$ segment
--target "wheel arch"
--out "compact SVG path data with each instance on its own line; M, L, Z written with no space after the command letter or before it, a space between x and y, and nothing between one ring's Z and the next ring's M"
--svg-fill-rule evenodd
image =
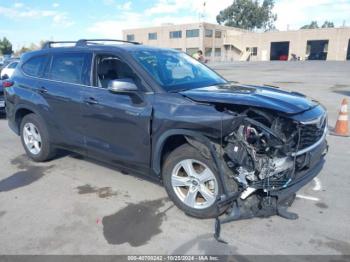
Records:
M15 127L14 125L15 130L14 130L19 136L20 132L20 128L21 122L24 117L29 114L35 114L39 116L40 118L40 114L32 107L28 105L20 105L16 108L15 115Z
M215 158L211 142L207 137L200 133L196 131L181 129L176 129L172 130L169 130L165 132L160 136L155 145L153 153L152 162L152 168L155 173L160 177L162 165L164 161L166 156L175 149L185 143L188 143L192 145L194 144L189 141L189 138L194 141L203 145L209 149L212 156Z

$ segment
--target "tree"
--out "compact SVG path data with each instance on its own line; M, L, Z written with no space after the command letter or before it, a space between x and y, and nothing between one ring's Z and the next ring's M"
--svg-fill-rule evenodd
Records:
M335 27L333 22L329 21L326 20L322 26L322 28L334 28Z
M31 49L25 46L22 47L18 50L15 51L14 54L16 57L20 56L22 54L27 52L32 51Z
M274 6L274 0L264 0L261 5L258 0L234 0L234 2L228 7L220 12L216 18L218 23L234 27L251 30L254 29L261 29L268 30L275 29L274 23L277 19L277 15L271 12Z
M4 55L9 55L13 53L12 46L11 42L5 37L1 40L0 41L0 53L2 53Z
M317 21L312 21L310 24L302 26L300 29L315 29L320 28L318 25ZM330 28L334 28L334 23L330 21L328 21L326 20L323 24L321 28Z
M32 43L28 46L30 47L24 46L23 46L15 52L16 57L17 56L21 56L20 55L26 52L37 50L41 48L44 41L40 41L40 43L38 45L34 43Z
M48 40L41 40L39 43L39 48L43 48L46 43Z
M317 21L312 21L310 24L302 26L300 29L315 29L319 28Z

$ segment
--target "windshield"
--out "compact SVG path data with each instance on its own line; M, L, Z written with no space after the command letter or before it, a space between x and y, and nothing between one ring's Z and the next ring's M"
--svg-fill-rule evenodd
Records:
M158 83L162 87L167 91L172 92L221 84L225 83L227 81L201 63L194 59L184 53L168 50L143 50L141 51L134 51L132 54L134 57L143 67Z

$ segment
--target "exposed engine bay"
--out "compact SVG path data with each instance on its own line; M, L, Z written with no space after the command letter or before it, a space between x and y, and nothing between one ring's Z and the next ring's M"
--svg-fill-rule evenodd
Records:
M235 122L234 130L225 138L224 155L225 160L228 166L232 171L238 183L245 188L263 189L265 191L275 190L286 186L292 179L296 168L301 168L297 166L295 153L299 150L301 130L299 124L283 118L274 116L268 113L254 109L249 109L241 113L240 121Z
M259 216L265 217L277 214L285 218L294 219L298 217L296 214L288 212L287 209L292 203L295 197L295 191L288 194L282 198L273 193L285 188L292 184L298 177L299 173L308 169L310 163L308 154L299 154L300 151L311 146L321 140L326 131L326 117L322 118L318 124L305 124L283 116L266 111L259 110L255 108L249 108L239 113L224 108L224 111L235 116L230 133L224 137L221 147L223 151L222 156L228 167L232 173L232 178L236 181L239 186L239 191L236 195L236 199L227 211L227 217L221 220L218 219L216 225L216 238L219 239L220 228L220 224L234 220ZM328 147L322 150L322 156L324 155Z

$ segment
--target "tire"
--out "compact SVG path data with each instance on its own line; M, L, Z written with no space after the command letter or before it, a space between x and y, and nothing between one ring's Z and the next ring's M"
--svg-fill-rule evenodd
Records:
M219 182L219 176L212 158L208 159L201 154L198 149L188 144L184 144L173 151L168 155L162 168L163 182L169 197L179 209L183 210L186 214L198 218L210 218L217 217L227 209L225 208L218 210L215 204L217 196L221 195L223 191ZM183 166L189 163L197 173L193 176L195 180L191 180ZM212 173L206 177L210 177L213 175L216 181L211 180L203 184L201 175L207 174L207 168ZM193 200L188 201L189 197L189 192L196 192L197 187L198 192L195 198L195 203L193 206ZM208 194L207 190L202 191L204 185L212 194ZM202 196L201 191L205 192L207 199ZM206 200L211 200L210 196L214 196L214 202ZM238 188L231 178L234 188ZM179 186L184 182L185 186ZM192 196L197 193L191 193ZM190 179L192 183L188 183ZM196 189L191 189L192 186Z
M21 141L26 153L30 158L36 162L44 162L50 160L54 157L56 153L55 149L50 142L49 137L48 131L43 121L40 117L35 114L28 114L22 119L20 127L20 131ZM27 130L31 131L28 134Z

